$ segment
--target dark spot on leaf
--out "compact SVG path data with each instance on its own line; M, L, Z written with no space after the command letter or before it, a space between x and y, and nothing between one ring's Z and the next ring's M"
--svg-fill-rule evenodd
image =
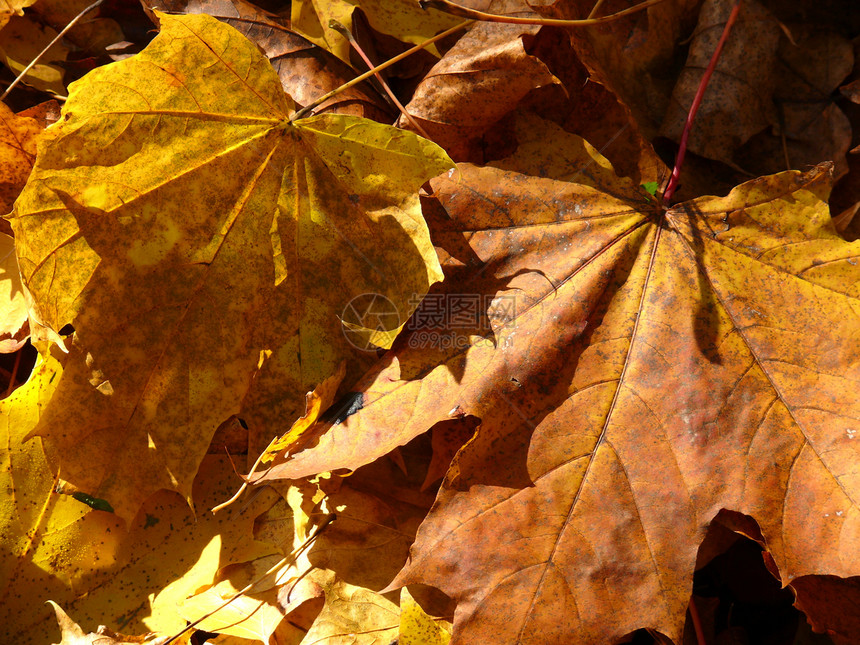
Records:
M145 520L144 528L149 528L158 524L160 520L158 517L151 515L147 513Z
M324 413L320 416L320 421L324 423L331 423L331 425L337 425L341 423L350 416L363 408L363 393L359 392L349 392L343 396Z
M71 496L75 499L89 506L94 509L113 513L114 511L113 507L105 500L93 497L83 492L74 492Z

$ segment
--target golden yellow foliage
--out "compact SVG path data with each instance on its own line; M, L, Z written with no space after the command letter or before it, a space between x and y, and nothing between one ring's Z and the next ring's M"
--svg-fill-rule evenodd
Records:
M32 433L59 449L65 479L92 496L106 500L129 522L145 498L163 487L190 497L190 484L215 429L228 416L241 413L251 427L252 438L270 437L301 414L305 396L346 358L353 373L367 357L343 335L339 318L351 299L367 292L382 294L395 306L400 318L388 329L396 331L441 272L419 208L417 188L452 163L438 147L409 133L354 117L322 115L291 123L292 104L267 60L239 32L205 15L162 17L162 32L141 55L97 69L73 85L60 122L48 131L32 176L11 217L22 274L46 323L56 331L71 322L76 330L57 390Z

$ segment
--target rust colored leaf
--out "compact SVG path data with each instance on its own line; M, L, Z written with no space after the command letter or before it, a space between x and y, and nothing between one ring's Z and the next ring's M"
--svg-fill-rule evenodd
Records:
M406 105L406 109L436 143L442 146L456 160L470 159L474 157L477 140L503 117L514 109L522 99L535 89L558 81L539 59L527 53L524 41L533 37L540 27L524 25L505 25L490 23L478 23L428 72L416 89L413 99ZM410 128L409 121L401 116L400 127Z
M291 477L337 467L355 468L459 411L482 419L477 436L458 453L396 585L420 582L438 587L457 601L454 642L535 643L608 642L643 626L680 638L699 546L710 523L722 508L753 517L786 585L804 574L856 576L860 571L860 482L857 472L860 403L855 390L860 371L860 246L843 241L832 227L826 201L830 184L829 166L759 178L737 187L727 197L701 197L662 212L638 186L615 176L609 164L584 142L560 131L554 139L524 148L496 169L461 165L458 172L432 183L450 219L433 234L451 256L449 294L479 294L482 304L476 324L467 330L438 322L413 331L362 383L364 407L320 438L320 454L307 450L281 466L277 476Z
M676 49L682 39L687 37L695 24L699 0L665 0L660 3L622 19L593 28L568 30L571 42L581 61L590 71L592 80L602 84L615 94L630 110L646 138L651 139L657 134L668 104L671 88L666 81L666 70L672 67ZM567 19L576 19L586 17L596 4L591 0L560 0L544 10L549 16ZM600 14L605 15L636 5L636 0L610 0L601 4Z
M767 174L789 169L801 169L830 159L835 163L834 176L835 181L849 170L845 156L851 144L851 126L845 113L833 102L831 95L850 72L854 63L854 54L851 42L834 30L804 23L785 24L794 42L781 32L777 55L777 63L773 71L775 86L772 99L776 114L776 120L771 127L755 136L734 154L734 160L747 171L756 174Z
M860 578L856 577L841 579L834 576L810 576L801 578L791 583L797 598L795 605L805 613L815 631L828 634L835 645L851 645L860 631Z
M466 442L473 437L479 421L474 418L464 418L440 422L432 427L432 442L433 456L421 489L424 490L440 480L446 473L455 455Z
M644 137L629 108L605 85L593 81L584 65L580 61L572 45L569 32L556 27L545 27L538 32L529 51L544 62L561 83L547 86L527 97L523 104L544 118L549 119L588 141L611 162L617 174L629 177L639 184L651 181L661 184L670 172L656 154L650 142ZM508 148L502 155L485 154L483 162L508 156L514 148Z

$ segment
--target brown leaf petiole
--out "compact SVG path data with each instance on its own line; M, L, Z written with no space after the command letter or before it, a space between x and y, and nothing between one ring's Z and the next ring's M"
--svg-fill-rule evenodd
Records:
M649 7L660 3L665 0L646 0L634 6L616 13L597 18L591 17L583 19L526 18L487 13L461 6L449 0L421 0L420 5L424 8L433 8L446 13L478 21L549 26L572 27L582 27L602 24L620 19ZM593 16L596 7L592 11Z
M278 436L272 438L267 448L262 451L251 468L248 476L241 476L236 469L232 459L228 452L228 456L233 466L234 472L242 478L243 482L238 491L228 500L217 505L210 510L215 513L227 507L237 500L249 485L249 479L261 462L263 458L278 439Z
M704 94L730 32L738 16L740 7L740 0L737 0L728 18L719 41L704 73L695 95L686 119L672 173L668 184L663 194L662 201L664 208L668 207L670 201L677 187L681 168L684 162L688 139L696 115L703 99Z
M415 120L398 99L381 75L378 72L375 77L389 98L409 122L416 131L420 135L427 139L432 139ZM374 65L353 36L349 29L335 20L331 20L329 26L345 37L358 54L369 68L373 69Z
M359 83L415 53L440 40L469 26L474 21L468 20L440 33L421 44L417 45L360 75L348 82L327 93L307 106L297 111L287 122L292 123L312 112L317 107L333 96Z

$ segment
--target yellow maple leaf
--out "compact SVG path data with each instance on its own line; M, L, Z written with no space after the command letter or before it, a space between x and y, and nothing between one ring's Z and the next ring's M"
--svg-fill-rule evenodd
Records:
M446 625L446 621L437 621L427 614L414 599L405 586L401 589L400 606L400 635L399 642L403 645L447 645L451 639L450 623Z
M238 31L205 15L161 16L162 32L140 55L97 69L73 85L60 122L47 130L31 177L11 216L22 275L46 323L55 330L71 322L76 330L59 386L33 432L60 450L64 478L92 496L108 501L120 516L130 521L143 499L165 487L189 497L191 482L218 424L241 412L254 434L271 436L302 413L305 393L329 376L345 358L353 375L366 353L353 346L343 333L340 317L351 299L373 292L390 300L400 316L389 329L400 327L430 285L442 276L418 203L417 188L452 164L442 149L407 132L354 117L327 114L290 123L293 108L269 62Z
M0 643L20 642L22 632L33 642L54 642L58 629L45 600L54 599L78 621L92 627L102 623L119 630L175 632L186 624L176 610L177 604L201 585L210 583L223 562L250 559L272 553L272 547L253 538L253 521L278 498L274 493L258 495L249 506L214 514L202 512L195 515L178 495L165 490L149 498L129 528L113 513L92 509L69 496L54 494L56 458L45 454L41 440L22 441L28 430L38 422L40 408L49 401L62 374L63 353L55 347L50 352L43 346L40 361L29 381L0 403L0 440L7 448L0 458L0 488L15 492L0 505ZM227 456L209 455L204 460L194 487L194 495L202 509L224 499L236 484Z

